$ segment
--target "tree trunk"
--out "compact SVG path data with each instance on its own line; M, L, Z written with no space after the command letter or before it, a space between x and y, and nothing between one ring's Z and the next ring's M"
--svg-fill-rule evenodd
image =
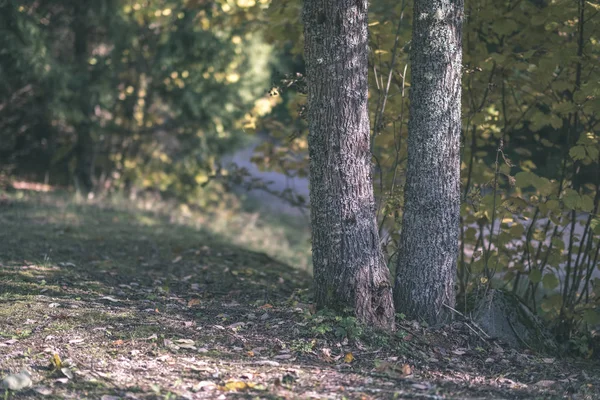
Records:
M409 125L407 178L404 192L405 200L394 296L396 309L411 318L420 318L431 324L446 322L451 315L444 304L453 307L455 303L455 290L454 286L459 246L460 176L461 89L463 0L414 0L411 61L410 118Z
M308 107L312 240L317 307L353 312L362 322L385 329L393 329L394 321L393 301L389 273L381 252L376 220L371 171L370 132L367 104L368 92L368 55L367 0L305 0L303 13L305 41L305 55L308 90Z
M76 123L77 137L77 142L75 148L76 163L75 168L75 178L79 191L86 195L92 190L93 186L94 143L91 131L91 103L89 86L90 84L90 77L88 59L88 34L89 30L87 18L87 10L89 6L83 2L76 2L73 24L75 65L77 73L75 77L78 80L74 86L78 88L77 93L81 115L81 119Z

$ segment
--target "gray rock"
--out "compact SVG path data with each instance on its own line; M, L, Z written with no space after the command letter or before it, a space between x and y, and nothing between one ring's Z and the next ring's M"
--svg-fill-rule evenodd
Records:
M31 374L27 370L23 370L16 374L12 374L5 377L1 382L0 387L15 391L22 390L32 386Z
M474 321L491 337L500 339L515 348L528 348L542 351L555 350L557 346L552 336L539 319L518 297L511 293L501 290L489 289L485 295L476 300L473 316Z

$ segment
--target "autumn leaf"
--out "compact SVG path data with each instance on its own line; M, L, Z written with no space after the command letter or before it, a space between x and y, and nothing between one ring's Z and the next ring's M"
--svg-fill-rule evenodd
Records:
M192 307L200 304L201 303L200 299L196 298L192 299L190 299L187 304L187 306L191 308Z
M354 361L354 357L352 353L351 352L347 352L344 358L344 362L349 364L350 363L353 361Z
M224 391L231 391L244 390L250 387L246 382L242 381L231 381L226 383L224 384L226 385L219 387L219 388Z

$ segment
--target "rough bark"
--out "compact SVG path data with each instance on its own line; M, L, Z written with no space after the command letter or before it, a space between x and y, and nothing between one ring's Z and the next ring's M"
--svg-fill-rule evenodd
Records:
M367 106L368 90L368 61L367 0L305 0L303 13L305 42L305 55L308 92L308 104L311 206L313 259L317 307L352 311L362 322L386 329L392 329L394 322L393 301L389 273L381 252L375 216L375 206L371 173L370 132Z
M453 306L455 302L455 290L454 286L459 245L460 178L461 83L463 0L414 0L413 33L411 45L411 78L407 176L404 196L405 200L394 296L396 309L411 318L423 319L431 324L444 323L451 315L444 305Z

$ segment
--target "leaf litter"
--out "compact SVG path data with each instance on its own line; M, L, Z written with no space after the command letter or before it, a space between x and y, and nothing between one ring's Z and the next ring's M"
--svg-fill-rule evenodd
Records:
M600 397L600 374L597 363L512 349L478 335L462 320L440 329L426 328L413 321L399 321L396 334L387 335L367 330L355 333L336 319L316 314L309 293L311 276L267 257L223 242L202 231L170 223L167 215L151 229L135 222L137 213L116 211L95 205L76 207L83 222L76 226L58 222L39 224L39 217L65 213L68 205L16 203L23 211L17 216L0 209L0 249L2 268L0 272L0 377L11 398L85 398L113 399L296 398L338 399L421 398L457 399L472 398L556 398L591 399ZM22 268L22 260L39 258L40 251L53 254L40 268Z

